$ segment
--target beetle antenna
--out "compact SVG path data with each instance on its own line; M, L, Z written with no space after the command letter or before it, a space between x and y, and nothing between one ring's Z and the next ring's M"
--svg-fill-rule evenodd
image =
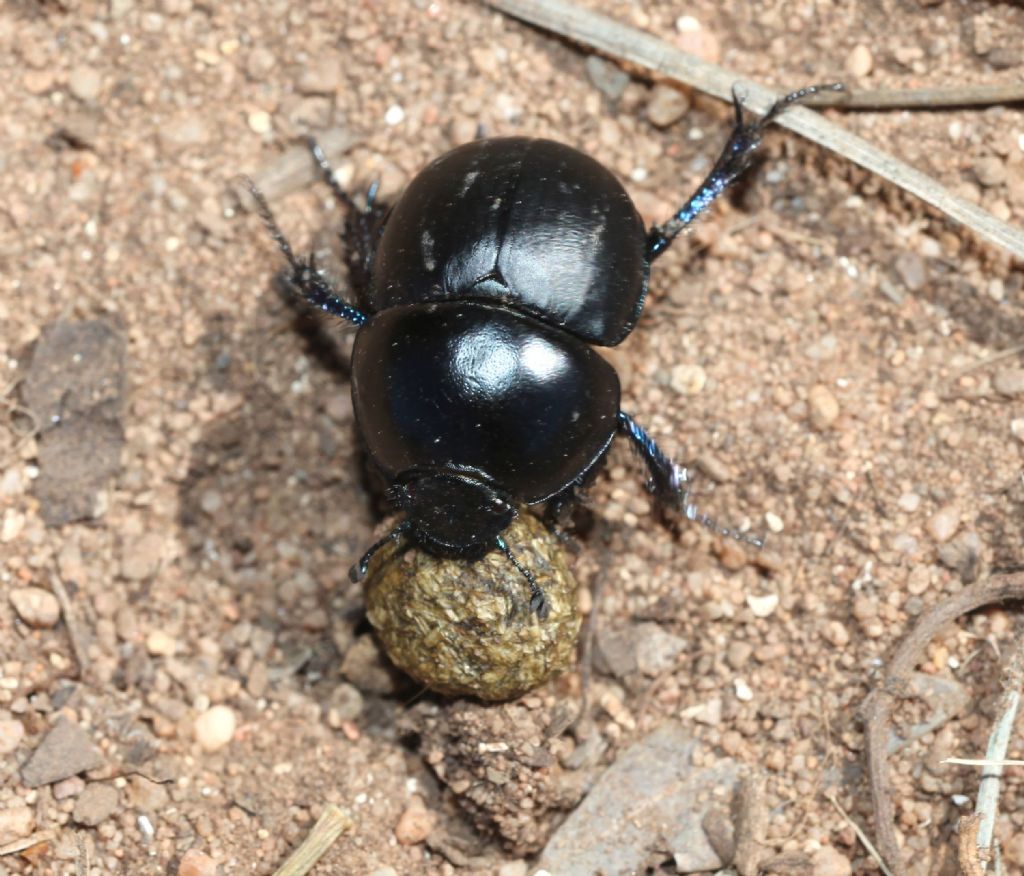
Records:
M750 534L737 529L721 525L712 517L698 508L690 499L690 486L692 479L687 468L678 464L665 455L646 431L634 419L621 410L618 415L619 429L630 441L647 465L650 476L647 487L664 504L680 511L686 518L714 531L720 535L747 543L760 549L764 546L764 537Z
M358 583L366 577L370 563L376 554L389 543L394 542L400 546L412 524L407 520L400 523L390 532L371 546L357 563L350 568L349 577L353 583Z
M497 546L506 556L527 581L531 591L530 608L531 612L536 613L539 619L544 620L549 616L550 606L544 591L537 582L534 576L517 558L503 537L499 535L496 540Z
M764 128L786 109L823 90L839 91L844 89L842 82L803 87L777 100L761 118L752 122L746 121L743 109L743 101L737 88L733 87L734 124L731 134L714 166L702 184L686 203L667 222L652 227L648 235L647 246L648 261L651 261L667 249L674 239L699 216L705 212L715 200L747 170L760 143Z
M291 282L299 289L306 301L321 311L345 320L358 326L364 324L368 318L365 313L349 304L336 294L316 268L314 258L304 262L296 256L293 249L278 225L264 195L250 177L243 175L242 180L256 203L258 212L271 237L277 244L291 268Z

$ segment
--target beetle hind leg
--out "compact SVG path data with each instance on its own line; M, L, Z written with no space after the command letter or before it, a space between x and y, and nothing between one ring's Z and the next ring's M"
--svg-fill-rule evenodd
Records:
M841 83L808 86L789 93L775 102L764 116L752 123L745 119L741 98L734 87L733 94L735 120L731 134L712 170L695 193L667 222L652 227L648 235L647 246L648 261L652 261L667 248L680 233L709 208L714 201L747 170L760 143L764 128L787 108L823 90L843 90Z
M649 474L648 488L663 505L680 513L686 518L714 531L722 536L745 542L761 549L764 544L764 538L734 528L721 525L712 517L700 509L690 498L691 475L687 468L675 462L665 455L646 431L625 412L620 411L618 415L619 432L627 437L646 463Z

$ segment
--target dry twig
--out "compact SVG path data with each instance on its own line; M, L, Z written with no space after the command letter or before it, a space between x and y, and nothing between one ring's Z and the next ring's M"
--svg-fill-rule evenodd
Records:
M354 826L352 819L337 806L329 804L301 845L295 850L282 867L275 871L274 876L305 876L315 865L342 833L350 831Z
M888 784L887 748L890 718L894 705L909 684L910 676L929 642L944 626L965 614L985 606L1013 599L1024 599L1024 572L995 577L968 587L925 612L899 645L889 663L882 685L868 696L865 707L867 755L878 845L888 865L896 876L905 873L895 833L895 812Z
M871 857L874 859L885 876L893 876L892 871L889 869L881 855L861 828L849 815L843 808L833 794L826 794L826 798L830 801L844 820L851 828Z
M733 87L741 76L682 51L668 42L599 14L581 8L566 0L487 0L489 5L512 16L613 57L638 65L668 78L723 99L730 99ZM922 199L956 221L968 226L984 239L1005 249L1019 259L1024 259L1024 231L998 219L983 209L953 194L927 176L804 107L795 107L778 118L777 123L845 157ZM776 98L775 94L761 85L743 80L741 84L742 92L755 110L765 111Z
M913 89L887 89L834 92L822 92L809 98L803 104L810 106L832 106L848 109L930 109L973 106L987 106L1023 102L1024 98L1024 83L1015 82L1003 84L991 84L917 88Z
M984 866L980 859L978 844L978 838L981 821L981 815L962 816L959 821L958 860L963 876L984 876Z
M54 571L51 575L51 588L58 601L68 634L70 643L78 669L77 677L81 678L86 672L88 662L87 651L84 638L80 629L71 599L58 573Z

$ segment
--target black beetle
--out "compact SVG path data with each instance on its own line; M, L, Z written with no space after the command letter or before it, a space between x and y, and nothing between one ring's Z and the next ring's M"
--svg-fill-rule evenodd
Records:
M360 308L341 299L318 272L312 258L302 262L293 253L256 186L248 182L267 227L289 261L292 282L312 305L358 326L352 361L352 391L356 418L370 457L390 484L390 497L405 516L395 529L368 551L352 573L363 576L374 553L389 540L407 539L433 554L473 560L496 548L504 552L531 584L531 610L546 615L544 594L502 538L520 506L548 501L548 521L557 522L576 499L576 492L595 471L616 433L626 436L646 462L650 489L663 504L725 535L760 545L760 539L720 526L688 500L688 470L666 457L640 425L619 408L619 384L615 369L590 346L615 346L631 332L643 308L651 262L749 166L765 126L788 106L830 85L803 88L778 100L758 122L746 122L740 101L734 94L735 124L720 157L699 189L669 221L648 231L621 183L602 165L571 147L548 140L517 137L476 140L441 156L417 175L386 214L374 205L373 189L356 221L361 224L360 266L368 283ZM338 198L352 209L353 201L339 186L321 150L311 141L314 158Z

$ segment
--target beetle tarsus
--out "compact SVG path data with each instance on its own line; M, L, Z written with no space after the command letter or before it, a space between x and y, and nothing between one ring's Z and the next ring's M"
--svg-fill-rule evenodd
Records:
M404 539L410 527L409 521L403 521L386 535L373 544L365 553L359 561L351 567L349 575L351 581L356 584L365 579L369 569L369 565L376 553L389 543L394 542L399 545Z
M733 528L723 526L691 501L689 486L692 480L688 469L672 460L664 454L647 432L627 413L620 411L618 415L619 431L627 437L646 463L649 474L648 489L666 507L676 510L686 518L716 532L721 536L745 542L760 549L764 543L764 538Z
M537 582L533 574L517 558L503 537L499 536L496 541L498 547L513 564L526 580L530 588L531 593L530 604L530 611L537 615L539 619L544 620L550 615L550 605L544 591Z
M663 224L652 227L648 235L647 248L648 257L651 261L667 249L674 239L699 216L707 210L715 200L749 168L754 154L759 146L763 129L787 108L821 91L827 90L838 91L844 88L841 82L803 87L778 99L760 119L749 123L745 118L742 99L737 89L733 88L733 102L735 117L733 130L712 170L698 189L676 214Z

